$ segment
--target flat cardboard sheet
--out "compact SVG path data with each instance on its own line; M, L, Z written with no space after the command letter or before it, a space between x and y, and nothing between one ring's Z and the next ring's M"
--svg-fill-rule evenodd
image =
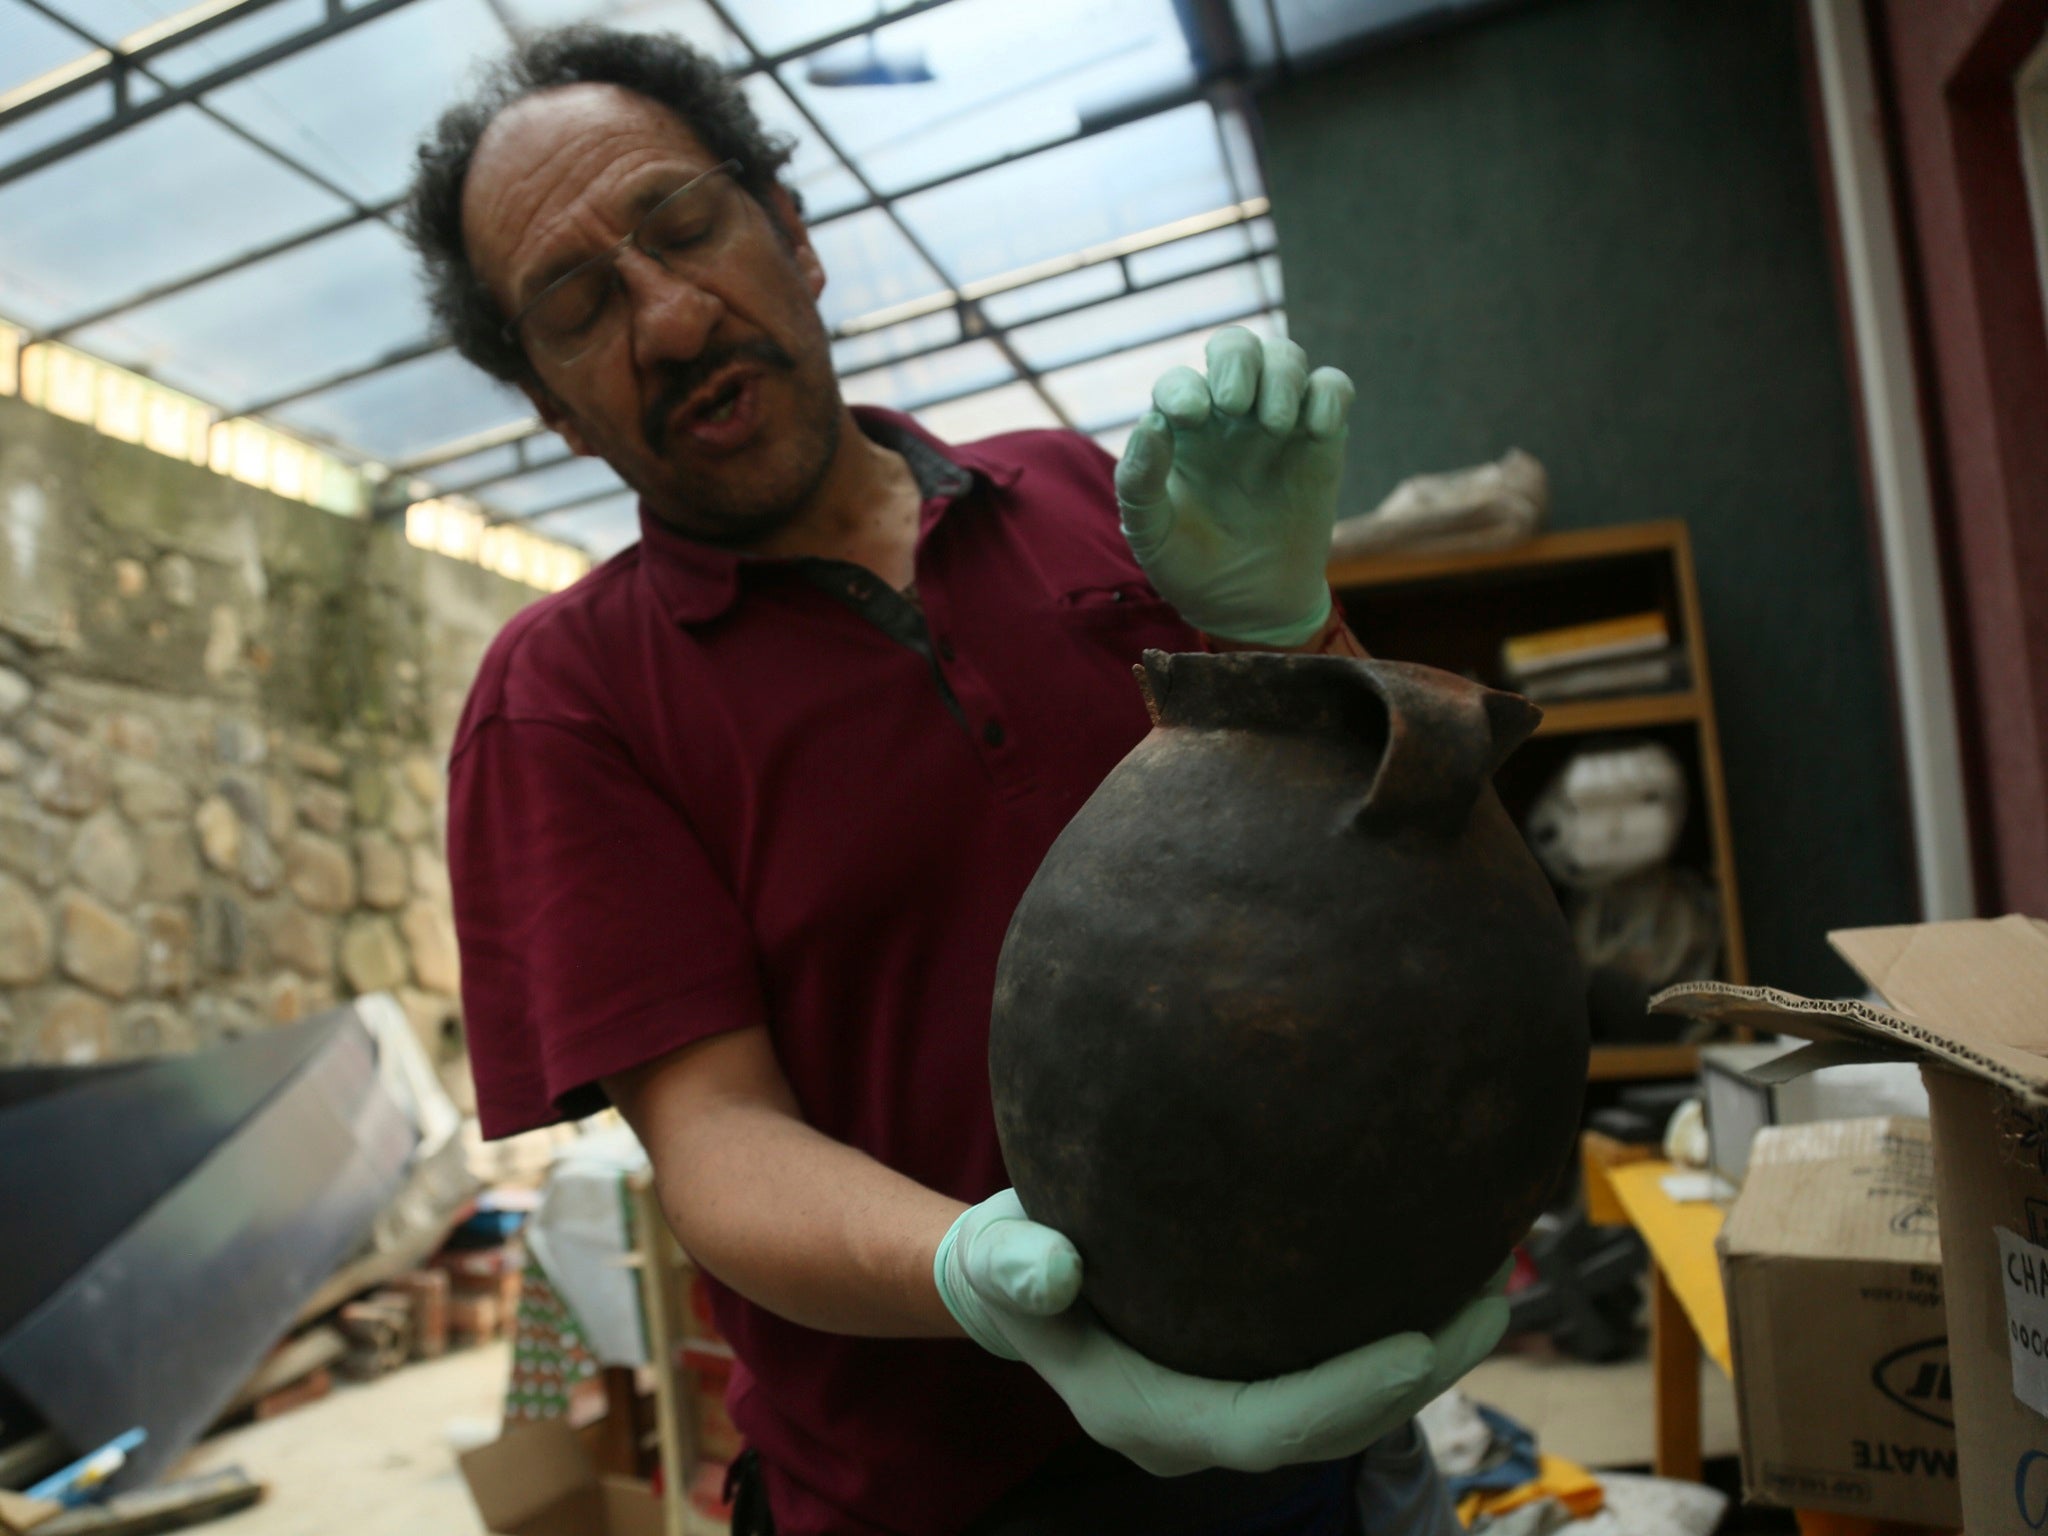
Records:
M1893 1006L1885 1008L1851 1000L1812 1000L1772 989L1713 982L1681 983L1651 998L1651 1010L1820 1040L1863 1040L1891 1048L1901 1045L1992 1082L2035 1104L2048 1104L2048 970L2048 922L2016 914L2000 918L1840 931L1830 934L1831 945Z

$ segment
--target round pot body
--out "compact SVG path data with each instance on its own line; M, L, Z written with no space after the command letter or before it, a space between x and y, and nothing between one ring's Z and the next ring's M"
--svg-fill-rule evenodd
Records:
M991 1036L991 1082L1005 1162L1028 1214L1072 1238L1084 1259L1084 1296L1112 1331L1157 1362L1204 1377L1252 1381L1308 1366L1397 1331L1437 1328L1481 1289L1541 1211L1576 1143L1588 1052L1584 984L1552 889L1492 791L1491 774L1541 717L1528 702L1425 667L1336 657L1147 654L1139 673L1156 727L1107 779L1057 840L1014 913L999 964Z

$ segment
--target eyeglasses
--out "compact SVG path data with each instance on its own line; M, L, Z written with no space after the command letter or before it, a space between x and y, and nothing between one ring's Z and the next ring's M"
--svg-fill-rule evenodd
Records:
M505 340L558 364L570 363L592 351L611 334L623 312L617 262L630 245L668 272L687 275L704 269L724 245L738 221L731 182L704 183L740 168L738 159L730 159L692 178L652 207L630 233L607 250L584 261L546 286L502 329Z

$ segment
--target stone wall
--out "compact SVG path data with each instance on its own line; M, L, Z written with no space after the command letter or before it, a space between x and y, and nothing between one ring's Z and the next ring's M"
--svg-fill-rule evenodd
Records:
M292 1019L362 991L393 991L442 1060L459 1052L458 975L443 849L443 765L454 722L484 645L534 590L406 544L400 530L336 517L113 440L10 399L0 399L0 1060L79 1062L182 1049Z

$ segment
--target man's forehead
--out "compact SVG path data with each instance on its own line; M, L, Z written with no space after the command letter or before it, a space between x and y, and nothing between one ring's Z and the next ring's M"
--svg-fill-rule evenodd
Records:
M474 254L501 262L536 222L571 205L582 191L653 165L668 165L689 172L710 167L714 160L687 125L665 106L626 88L608 84L580 83L547 89L517 101L500 113L480 137L465 181L462 212L466 235Z
M651 140L703 156L708 155L686 123L668 107L629 88L608 83L588 82L549 87L519 99L500 112L483 132L472 161L472 175L508 164L513 168L614 139Z

